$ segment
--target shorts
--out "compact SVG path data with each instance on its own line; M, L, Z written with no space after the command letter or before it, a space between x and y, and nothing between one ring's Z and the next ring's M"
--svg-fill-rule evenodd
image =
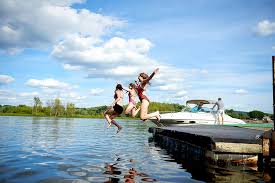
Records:
M113 108L116 113L121 114L122 114L123 110L123 107L117 104L115 104Z
M222 118L224 114L224 110L218 110L217 113L218 116L222 116Z

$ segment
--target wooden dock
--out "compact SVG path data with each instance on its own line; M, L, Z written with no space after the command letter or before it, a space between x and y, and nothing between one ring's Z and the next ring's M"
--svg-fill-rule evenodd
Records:
M261 164L263 161L263 157L270 154L271 136L271 131L266 131L254 129L243 128L230 126L212 125L187 125L185 126L164 127L158 128L153 127L149 128L149 132L153 133L153 139L161 146L167 149L171 153L176 154L184 159L194 160L207 159L214 163L220 162L227 163L229 162L239 164L239 163L252 164Z

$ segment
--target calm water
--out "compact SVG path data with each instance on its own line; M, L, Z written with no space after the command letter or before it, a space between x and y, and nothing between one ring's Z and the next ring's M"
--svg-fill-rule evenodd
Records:
M64 119L44 118L22 117L0 117L0 182L132 182L173 182L194 182L205 181L226 182L230 181L235 182L263 182L269 180L269 173L260 172L252 168L243 167L222 169L215 167L209 167L205 168L200 165L190 165L183 162L178 163L164 150L157 146L150 138L152 136L148 131L149 124L138 121L117 121L124 127L120 133L116 134L115 126L107 130L105 120L97 119Z

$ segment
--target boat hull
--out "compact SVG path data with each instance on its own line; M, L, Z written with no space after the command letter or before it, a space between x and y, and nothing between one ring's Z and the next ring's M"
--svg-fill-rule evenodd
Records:
M171 113L161 114L161 118L160 122L161 124L166 126L173 125L177 125L196 124L200 124L213 125L218 124L218 121L216 113L212 112L213 113L200 112L196 113L188 112L180 112L176 113ZM246 124L245 122L239 119L233 118L225 114L224 115L224 123L222 124ZM151 121L155 123L157 122L156 119L150 119Z

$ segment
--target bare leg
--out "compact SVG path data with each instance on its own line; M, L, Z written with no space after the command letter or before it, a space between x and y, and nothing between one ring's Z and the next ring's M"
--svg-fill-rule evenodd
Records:
M106 111L104 112L104 116L106 114L110 114L114 112L114 111L113 107L108 107Z
M160 118L159 111L157 111L153 113L148 114L148 112L149 102L147 100L143 99L141 105L140 113L140 117L143 121L144 120L155 117L159 120Z
M111 120L112 121L110 118L109 114L105 114L105 119L106 119L108 123L108 127L106 128L109 128L112 124Z
M118 123L117 124L115 120L112 120L112 125L113 123L116 127L117 125L118 130L117 128L117 133L122 129L122 125L121 127Z
M134 107L134 105L130 102L127 107L125 111L125 113L126 115L130 113Z
M132 110L132 117L135 117L140 110L142 108L138 107L137 110L135 106Z
M106 128L108 128L112 125L111 121L112 119L110 117L114 112L113 108L111 108L107 109L104 113L104 116L108 123L108 127Z
M113 119L118 116L120 115L118 114L114 114L110 116L111 122L113 124L118 128L117 133L122 129L122 126L121 126L114 120Z

